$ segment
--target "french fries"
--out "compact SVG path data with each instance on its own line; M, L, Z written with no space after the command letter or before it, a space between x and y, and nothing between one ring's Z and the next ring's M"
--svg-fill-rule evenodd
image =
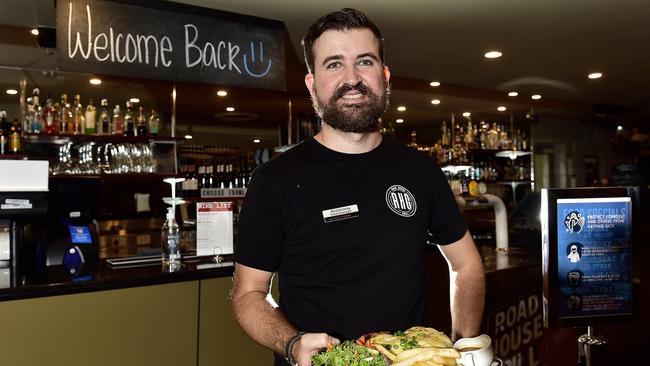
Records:
M452 346L451 340L443 333L432 328L422 327L412 327L405 331L393 334L385 333L374 333L367 342L392 362L392 366L456 366L460 355Z

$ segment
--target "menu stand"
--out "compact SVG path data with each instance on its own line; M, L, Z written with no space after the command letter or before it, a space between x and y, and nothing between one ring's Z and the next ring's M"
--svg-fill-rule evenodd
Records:
M578 366L606 366L608 363L608 348L609 342L603 335L595 335L594 326L587 326L587 334L581 335L578 339Z

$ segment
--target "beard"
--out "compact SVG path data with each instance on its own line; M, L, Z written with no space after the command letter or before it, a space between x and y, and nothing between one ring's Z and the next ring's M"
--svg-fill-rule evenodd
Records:
M380 127L380 117L386 110L389 104L389 100L391 89L390 83L384 81L384 92L381 97L376 94L361 82L353 86L345 84L338 88L329 100L324 101L319 98L314 84L314 97L312 97L312 102L315 110L324 122L333 128L343 132L354 133L365 133L378 131ZM362 103L339 105L337 102L349 91L355 91L363 95L368 97L369 101Z

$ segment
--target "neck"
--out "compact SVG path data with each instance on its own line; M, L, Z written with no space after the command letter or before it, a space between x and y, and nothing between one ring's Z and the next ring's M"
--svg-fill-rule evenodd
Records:
M356 154L365 153L371 151L379 145L382 139L382 135L379 131L363 133L352 133L340 131L333 128L326 123L323 123L321 131L316 135L314 137L319 143L332 150L343 153L352 154Z

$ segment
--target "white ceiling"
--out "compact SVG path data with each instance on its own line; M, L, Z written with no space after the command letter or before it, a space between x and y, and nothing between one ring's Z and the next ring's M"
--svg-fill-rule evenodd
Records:
M521 95L515 104L527 108L529 94L540 93L544 98L634 108L646 116L650 116L650 92L646 89L650 82L650 1L644 0L425 0L357 0L352 2L337 0L322 1L304 0L180 0L178 2L278 20L285 23L297 53L301 55L300 40L306 29L316 18L330 11L352 6L365 12L381 27L386 43L387 63L395 76L500 91L517 90ZM54 26L54 0L2 0L0 7L0 24L30 27L36 24ZM482 54L488 49L497 49L505 53L501 59L486 60ZM414 98L407 93L393 94L393 105L410 102ZM590 81L585 75L595 71L603 72L604 78ZM0 52L0 64L17 56ZM431 87L431 95L421 98L425 104L437 92ZM26 52L32 59L41 56ZM440 99L445 103L444 94Z

